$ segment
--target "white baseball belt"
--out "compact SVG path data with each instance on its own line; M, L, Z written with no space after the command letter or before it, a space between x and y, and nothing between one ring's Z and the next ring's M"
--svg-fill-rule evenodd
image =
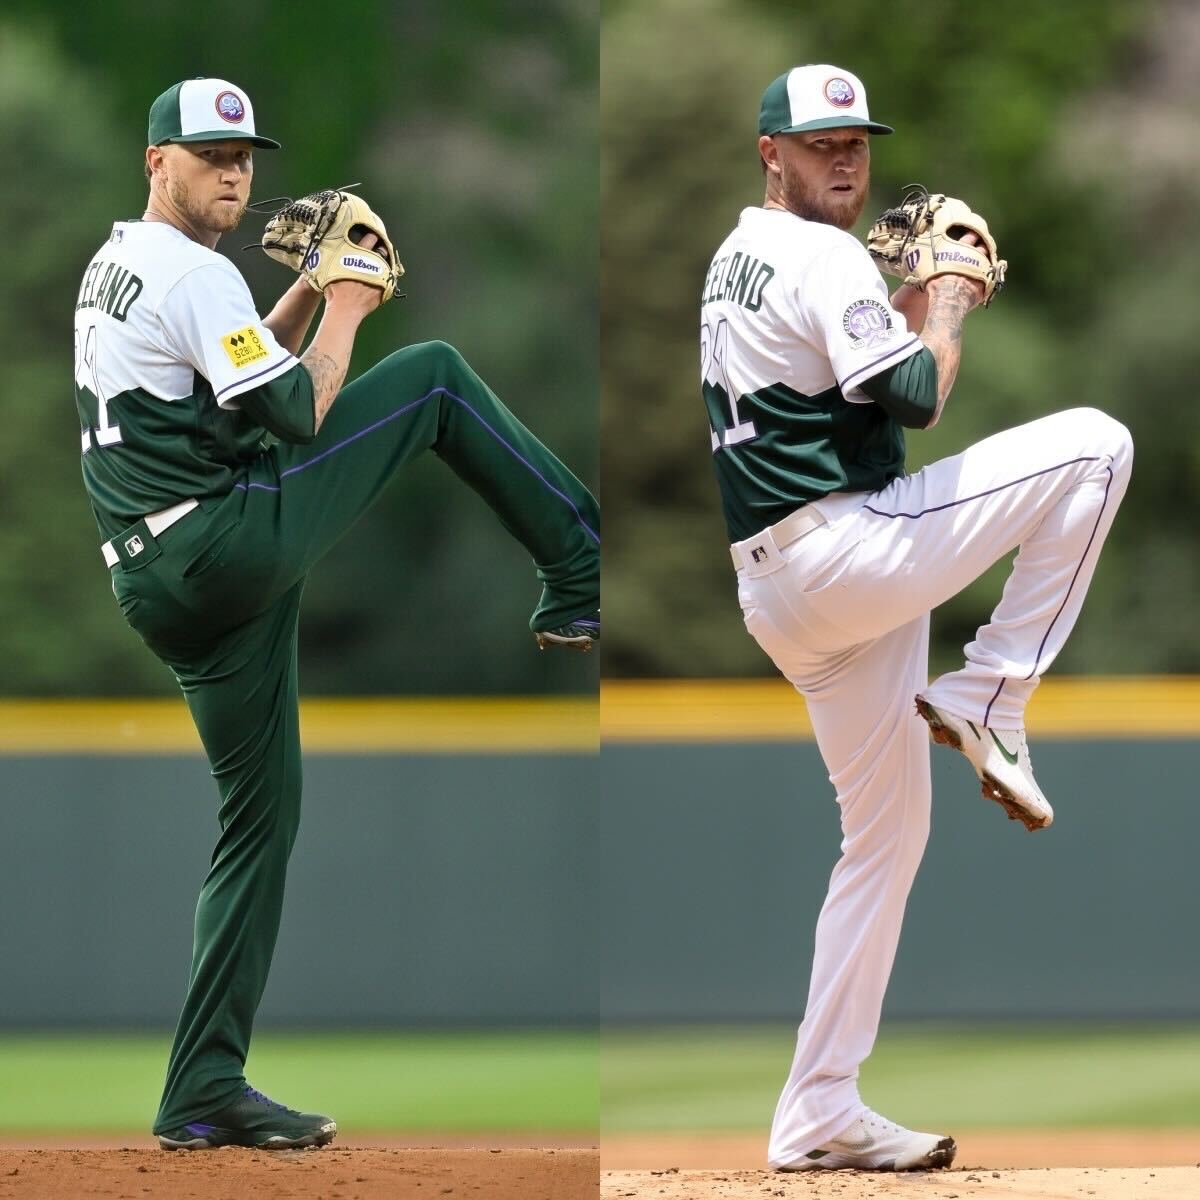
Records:
M799 509L787 517L750 538L730 545L730 552L735 569L744 571L751 578L771 573L783 564L778 552L826 523L826 517L811 504Z
M166 509L147 515L144 519L147 528L151 536L156 537L198 506L197 499L188 499ZM115 539L102 544L101 550L105 563L109 568L116 566L120 560L114 544Z

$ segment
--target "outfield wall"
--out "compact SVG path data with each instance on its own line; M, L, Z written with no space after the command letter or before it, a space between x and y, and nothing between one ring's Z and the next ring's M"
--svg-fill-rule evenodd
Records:
M1030 741L1039 780L1057 810L1053 828L1030 834L981 797L977 780L963 757L938 746L933 753L934 812L931 839L908 908L885 1015L900 1018L1199 1016L1200 962L1195 931L1200 910L1200 809L1194 784L1200 760L1200 685L1194 680L1068 680L1044 682L1029 712ZM800 701L784 683L604 686L602 702L604 817L600 846L607 936L602 948L602 1011L608 1020L796 1018L803 1012L815 921L840 844L836 805Z
M813 924L838 847L836 808L798 699L782 684L605 686L603 755L596 760L595 707L575 701L327 702L305 705L306 795L277 956L262 1010L264 1023L300 1025L563 1022L796 1018L803 1007ZM969 767L949 750L934 751L934 833L911 902L886 1013L894 1018L1200 1016L1200 956L1194 951L1200 816L1192 782L1200 755L1200 684L1190 680L1043 685L1030 716L1037 772L1058 813L1053 829L1030 835L981 798ZM170 1025L180 1005L188 967L192 909L216 834L216 795L181 705L0 705L0 1025Z
M595 702L540 701L336 702L305 705L305 797L276 958L260 1015L265 1024L324 1024L595 1022L598 993L590 905L596 797ZM193 907L217 833L216 793L182 704L26 705L0 703L0 1025L173 1025L182 1000L189 966Z

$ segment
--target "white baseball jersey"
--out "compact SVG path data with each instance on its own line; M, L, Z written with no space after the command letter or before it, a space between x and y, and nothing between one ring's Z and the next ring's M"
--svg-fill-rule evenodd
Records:
M232 485L235 469L259 453L264 431L239 409L238 397L299 366L262 323L245 282L228 260L163 222L119 221L84 273L75 311L75 392L82 428L83 474L102 534L109 538L144 515L186 499L225 494Z
M903 473L905 446L902 428L860 389L865 380L921 351L922 345L890 303L886 287L867 251L850 234L779 209L747 208L714 257L704 285L701 333L702 385L710 420L715 465L732 542L746 538L809 502L835 491L874 491Z

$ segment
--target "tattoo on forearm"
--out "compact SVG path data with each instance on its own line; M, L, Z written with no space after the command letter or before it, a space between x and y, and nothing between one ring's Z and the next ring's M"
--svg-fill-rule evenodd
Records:
M954 342L961 340L963 322L972 305L970 296L957 293L941 294L931 299L922 335L928 334Z
M347 369L346 365L340 364L330 356L310 347L301 360L312 378L314 394L315 429L319 430L324 418L341 388Z
M921 340L933 354L938 372L938 386L937 407L929 427L937 423L958 371L961 355L962 326L966 316L978 301L978 296L972 291L969 281L955 279L952 286L941 286L930 296L927 314L920 336Z

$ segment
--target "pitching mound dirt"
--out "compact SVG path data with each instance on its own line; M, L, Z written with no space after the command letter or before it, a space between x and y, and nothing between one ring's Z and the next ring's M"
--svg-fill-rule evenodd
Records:
M845 1172L781 1174L764 1171L765 1134L603 1136L601 1196L606 1200L758 1200L810 1197L834 1200L889 1200L908 1196L916 1200L1026 1200L1200 1200L1200 1134L1189 1130L989 1131L956 1131L959 1166L949 1171L897 1174Z
M1196 1167L1200 1162L1200 1130L1105 1130L953 1130L958 1145L957 1166L974 1164L992 1170L1031 1168L1159 1167L1178 1166ZM759 1170L766 1166L766 1132L759 1134L720 1134L603 1135L601 1139L601 1167L606 1170L661 1170L672 1167L684 1170ZM1200 1171L1196 1171L1196 1199L1200 1200Z
M652 1200L762 1200L768 1197L800 1198L807 1197L843 1200L897 1200L910 1197L922 1200L1104 1200L1193 1200L1200 1195L1200 1169L1193 1166L1154 1170L1101 1168L1077 1169L1038 1169L1011 1171L957 1170L924 1173L878 1174L839 1171L786 1175L755 1171L606 1171L602 1176L600 1194L603 1200L642 1198Z
M229 1200L321 1197L330 1200L440 1200L451 1197L497 1200L596 1200L599 1166L597 1149L362 1149L348 1148L270 1153L229 1148L214 1151L169 1153L156 1150L0 1150L0 1200L61 1200L82 1196L134 1200L159 1197Z

